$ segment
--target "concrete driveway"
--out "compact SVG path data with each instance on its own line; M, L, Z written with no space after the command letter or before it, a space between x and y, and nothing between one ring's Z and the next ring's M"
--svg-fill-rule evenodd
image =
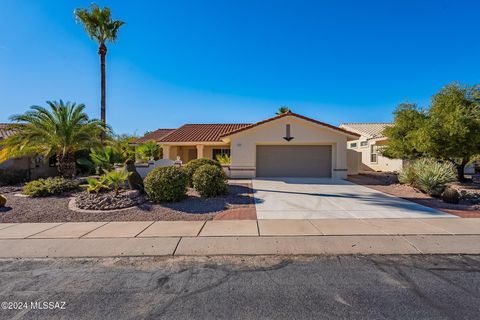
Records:
M316 219L357 218L361 219L370 218L421 218L456 217L440 211L421 205L343 180L312 178L274 178L270 179L256 179L252 181L258 219Z

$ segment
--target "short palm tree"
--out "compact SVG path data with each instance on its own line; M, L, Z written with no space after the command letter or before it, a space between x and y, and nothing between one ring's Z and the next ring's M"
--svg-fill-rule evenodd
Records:
M20 157L32 154L39 154L46 158L56 155L58 163L58 172L65 177L73 177L76 173L76 165L75 152L99 146L101 142L99 137L104 131L102 122L95 120L90 120L84 110L86 105L82 104L77 105L69 102L65 103L61 100L58 102L47 102L50 109L39 106L32 106L31 110L21 115L14 115L10 119L17 124L11 124L16 133L0 142L0 162L12 158Z
M76 9L75 14L77 18L83 25L86 31L91 38L97 41L99 45L98 54L100 55L101 69L101 119L104 124L106 123L106 81L105 60L107 52L106 42L116 42L118 31L125 22L118 20L112 20L111 15L111 10L107 7L103 8L103 9L92 3L90 10L86 9Z
M276 113L276 115L280 115L286 113L291 112L290 108L287 106L281 106Z

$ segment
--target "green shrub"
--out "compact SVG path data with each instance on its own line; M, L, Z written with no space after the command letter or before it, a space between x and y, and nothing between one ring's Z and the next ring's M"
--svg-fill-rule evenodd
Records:
M404 167L399 174L398 177L399 182L403 184L407 184L413 186L415 185L417 176L416 174L415 167L413 162L411 162L404 166Z
M195 189L199 192L201 196L210 197L228 194L228 179L223 169L215 165L206 164L197 169L193 175L193 185Z
M227 165L231 164L231 156L227 154L217 154L216 156L216 160L222 165Z
M207 164L216 166L220 168L221 168L221 164L217 161L205 158L201 158L199 159L195 159L188 162L183 168L183 169L187 175L189 180L188 181L190 187L194 186L193 185L192 179L195 172L198 168L202 166Z
M1 195L0 196L0 207L5 207L7 200L5 196Z
M157 142L153 140L149 140L136 148L136 151L140 159L148 161L153 160L157 160L161 158L163 154L162 152L162 148L158 144Z
M151 200L155 202L173 202L180 201L186 197L188 182L188 175L180 168L172 166L167 167L159 167L154 169L148 174L144 180L145 191Z
M79 187L79 183L77 181L66 179L62 177L53 177L55 178L40 179L29 182L24 186L23 193L30 196L35 197L42 197L54 195L59 195L65 192L71 191L76 189Z
M436 197L440 196L445 189L447 183L455 181L457 176L454 166L449 163L443 163L430 159L421 159L414 162L414 170L416 175L415 182L415 186L424 192Z
M105 171L104 180L107 185L114 189L116 195L118 195L120 189L125 187L125 184L128 178L131 173L126 171L125 167L124 169L120 170Z
M87 180L87 184L83 185L88 193L96 193L96 194L109 191L110 189L109 185L105 183L105 177L103 176L99 179L92 177L88 177Z

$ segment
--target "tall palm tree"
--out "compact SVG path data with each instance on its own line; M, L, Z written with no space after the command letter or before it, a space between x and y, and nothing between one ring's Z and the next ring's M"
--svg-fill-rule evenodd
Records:
M101 121L95 120L90 120L84 110L86 105L82 104L77 105L69 102L65 103L61 101L55 102L46 101L50 109L39 106L32 106L30 111L20 115L15 115L10 118L14 123L11 128L17 132L13 135L0 141L0 162L12 158L20 157L32 154L38 154L48 158L54 155L57 155L58 167L59 173L65 177L73 177L76 173L76 165L75 152L99 146L101 142L99 137L105 130Z
M86 31L91 38L97 41L99 45L98 54L100 55L101 71L101 121L106 125L106 93L105 60L107 52L106 42L116 42L118 31L125 22L118 20L112 20L111 15L111 10L107 7L103 8L103 9L92 3L90 10L80 8L75 10L75 14L77 18L83 25Z
M276 115L280 115L286 113L291 112L290 108L287 106L281 106L276 113Z

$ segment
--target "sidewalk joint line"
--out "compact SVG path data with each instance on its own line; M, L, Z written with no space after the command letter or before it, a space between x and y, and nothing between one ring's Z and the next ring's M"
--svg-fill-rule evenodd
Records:
M407 239L405 235L399 235L401 236L398 236L402 238L416 250L421 254L426 254L423 252L411 242ZM417 234L416 236L418 236Z
M22 239L29 239L31 237L41 233L49 230L60 226L65 224L67 222L62 222L64 223L59 223L58 225L51 227L36 233L30 235Z
M182 240L183 237L180 237L172 253L172 256L175 256L176 252L181 240Z
M315 226L311 220L312 219L306 219L319 233L320 231L320 236L325 236L325 234L321 231L323 230L321 230L316 226Z
M205 220L197 234L196 237L198 237L202 231L208 220Z
M104 226L110 222L104 222L104 223L97 227L89 231L78 238L78 239L82 238L87 235L96 230Z
M132 238L135 238L139 236L137 235L140 235L142 233L156 222L157 221L154 221L151 223L143 229L137 234Z

